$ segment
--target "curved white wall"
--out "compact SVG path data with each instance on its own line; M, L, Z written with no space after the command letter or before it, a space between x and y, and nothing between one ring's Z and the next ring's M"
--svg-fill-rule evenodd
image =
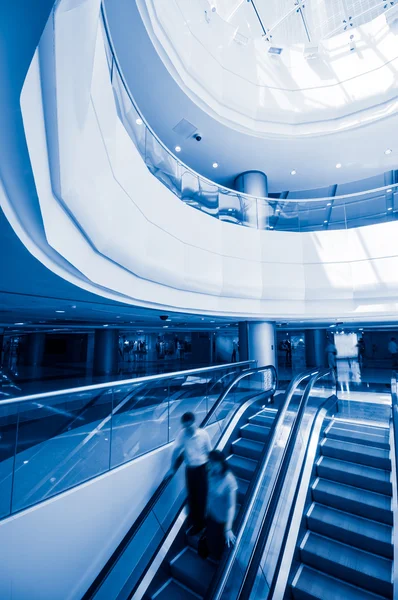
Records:
M398 222L351 230L296 233L252 230L219 221L185 205L148 172L119 117L110 81L99 18L99 0L62 0L50 19L26 80L21 100L26 135L48 244L80 272L98 293L108 296L118 295L136 304L181 311L228 315L259 319L349 318L385 318L396 314L398 295L398 250L396 242Z

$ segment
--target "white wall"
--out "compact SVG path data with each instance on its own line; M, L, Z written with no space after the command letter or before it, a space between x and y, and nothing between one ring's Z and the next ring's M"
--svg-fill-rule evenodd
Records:
M132 524L164 476L170 464L171 446L166 446L110 472L27 510L0 522L0 596L3 600L79 600Z
M138 305L186 311L260 319L301 318L387 318L396 313L398 289L398 253L396 242L398 224L394 222L349 230L296 233L254 230L219 221L185 205L149 173L118 115L109 76L99 22L99 0L82 0L71 5L65 0L59 4L45 31L45 40L35 57L25 83L21 103L28 145L48 244L70 263L101 294L112 297L116 294ZM122 96L123 119L127 126L130 108ZM56 100L57 111L49 110ZM53 50L52 61L45 60Z

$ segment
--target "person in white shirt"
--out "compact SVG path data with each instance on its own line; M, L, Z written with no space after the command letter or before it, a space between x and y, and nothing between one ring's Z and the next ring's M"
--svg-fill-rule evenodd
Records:
M388 345L388 350L391 355L392 360L393 364L393 368L397 366L397 364L398 346L396 342L396 338L392 337Z
M188 531L189 535L197 535L204 529L208 487L207 466L208 458L211 447L210 439L208 433L203 429L197 427L195 421L195 415L191 412L182 414L181 421L183 429L176 438L172 458L172 471L175 472L177 465L177 460L182 452L186 466L186 475L187 497L191 527Z
M229 546L235 544L235 537L233 533L232 528L236 510L236 498L238 486L235 478L230 469L224 453L218 450L212 450L209 455L209 484L207 508L206 533L206 541L208 552L210 557L220 561L225 545Z

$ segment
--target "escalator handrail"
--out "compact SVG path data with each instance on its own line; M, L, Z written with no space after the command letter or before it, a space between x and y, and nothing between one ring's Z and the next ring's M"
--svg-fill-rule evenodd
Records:
M166 476L157 488L127 533L85 594L81 600L88 600L94 598L99 589L110 573L127 546L134 537L136 533L151 513L167 486L175 475L175 473ZM267 393L272 397L276 391L278 382L276 368L272 365L261 367L248 369L236 376L223 393L218 398L209 412L201 422L200 427L205 427L209 422L220 406L231 391L242 379L252 375L270 370L273 377L273 383L271 389L263 393ZM242 363L232 363L236 366ZM229 422L225 428L229 426Z
M297 484L293 500L285 526L283 533L283 537L273 578L268 592L267 599L272 598L273 593L276 585L280 567L289 534L293 516L297 497L302 490L304 469L309 459L309 449L313 444L314 438L319 432L316 426L320 417L322 417L322 423L326 415L326 408L330 404L332 407L337 401L337 384L334 369L325 369L312 376L305 390L301 406L301 413L294 436L291 438L284 461L279 478L279 484L277 488L279 493L285 482L286 474L290 461L293 455L293 451L296 438L298 432L313 389L318 380L330 373L334 378L336 386L335 394L325 399L317 408L312 417L312 422L310 426L310 431L307 439ZM269 501L273 503L271 513L268 518L264 520L264 525L261 531L259 538L256 555L247 573L247 578L239 596L239 600L248 600L251 596L251 591L259 569L265 547L267 546L268 537L279 498L279 494L273 494ZM310 459L314 462L315 456Z
M290 403L302 382L321 373L312 369L298 374L291 382L286 393L285 401L279 412L275 426L273 430L270 434L270 439L267 450L257 477L256 483L246 509L245 515L241 522L236 537L236 541L235 545L229 554L225 562L224 568L220 570L220 576L212 587L212 591L206 598L213 600L220 600L234 564L242 537L258 495L261 484L267 469L273 448L278 436L286 413ZM296 413L296 417L292 425L284 455L282 456L278 473L284 460L285 455L291 440L292 436L303 401L305 394L304 390ZM256 543L251 554L250 565L256 551L257 543ZM249 567L249 563L241 587L242 588L245 583ZM278 474L273 485L275 489L279 476Z
M201 373L227 369L246 365L249 367L257 362L254 360L238 362L199 368L159 374L123 380L117 380L110 382L103 383L64 389L50 392L46 392L23 396L15 397L10 399L2 400L0 405L19 403L40 400L46 398L62 396L68 394L82 393L95 390L105 390L116 386L120 386L150 382L182 376L193 375L200 375Z

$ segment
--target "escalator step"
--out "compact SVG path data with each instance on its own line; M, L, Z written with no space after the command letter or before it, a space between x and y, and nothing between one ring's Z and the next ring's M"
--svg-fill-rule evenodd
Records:
M368 519L350 514L315 503L313 503L310 508L307 514L307 528L311 531L366 551L371 552L392 559L393 557L392 530L390 526Z
M364 489L370 490L375 492L392 496L391 472L384 470L331 458L323 456L322 455L316 464L317 473L320 477Z
M192 592L178 582L170 579L157 592L150 596L150 600L197 600L202 598L202 597Z
M389 439L390 431L389 426L384 427L380 425L367 425L355 422L355 421L337 418L333 420L332 426L338 427L339 429L343 429L365 433L373 433L386 436L386 439Z
M392 598L393 591L392 576L392 561L387 559L352 547L323 536L308 531L300 546L301 559L304 564L322 571L331 576L345 581L355 586L361 587L373 593L378 593L386 598Z
M312 487L312 496L315 502L353 514L385 523L392 526L393 522L393 514L391 510L391 498L388 496L338 483L324 479L318 478L314 483Z
M237 494L238 498L238 502L241 504L247 492L249 485L249 481L240 478L236 478L238 486L238 492Z
M203 559L192 549L187 547L171 561L170 568L173 578L180 582L198 595L204 596L209 587L216 570L216 565L208 560Z
M240 430L240 434L242 437L256 441L265 442L267 439L269 434L270 428L268 427L252 424L245 424Z
M388 450L390 448L388 432L381 428L376 428L371 432L367 431L365 432L338 426L337 424L333 424L331 428L327 431L326 437L336 439L343 440L356 443L367 446L383 448Z
M321 443L320 447L322 455L338 459L365 465L381 469L391 470L391 461L389 457L389 451L384 449L365 446L364 445L325 438Z
M381 600L382 597L351 585L347 583L324 574L314 569L301 565L293 581L291 591L294 600Z
M233 453L237 455L246 457L254 460L258 460L261 454L264 449L265 444L262 442L255 441L244 438L239 438L238 440L234 441L232 445L232 449Z
M249 418L249 423L253 424L257 424L263 426L269 427L270 428L272 426L275 419L274 416L265 414L264 412L261 412Z
M227 461L231 469L235 476L250 481L256 469L258 462L254 460L244 457L236 455L232 455L227 458Z

